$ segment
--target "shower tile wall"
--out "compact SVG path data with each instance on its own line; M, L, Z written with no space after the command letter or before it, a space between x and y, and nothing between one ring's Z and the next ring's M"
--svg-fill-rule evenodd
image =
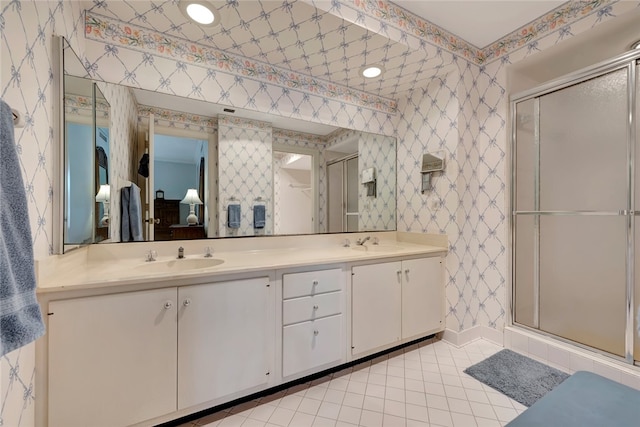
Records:
M53 142L54 127L51 80L51 36L54 32L69 39L74 50L86 58L98 78L170 93L207 99L246 108L271 109L279 114L389 135L402 135L398 153L398 230L451 232L452 249L447 262L448 327L458 331L478 324L500 328L504 323L506 299L502 277L506 277L505 161L507 104L505 65L515 62L637 7L639 2L606 1L595 5L591 2L571 2L575 11L563 14L554 25L542 19L529 25L537 27L537 37L526 40L519 29L505 38L501 48L497 43L481 52L487 58L485 66L456 66L466 89L471 89L469 98L461 92L460 115L457 119L459 149L446 149L458 153L469 152L468 166L454 166L455 173L464 175L464 188L470 184L468 194L461 199L471 205L459 211L459 177L450 176L451 158L445 175L435 179L433 196L445 204L433 213L422 197L403 195L401 190L418 186L419 175L401 168L415 160L415 154L432 148L430 123L421 120L416 110L429 107L419 87L400 101L397 116L283 88L259 81L223 73L208 72L206 68L83 38L84 20L77 2L11 1L1 0L0 5L1 54L0 93L3 99L26 115L26 127L16 130L16 141L29 197L29 213L36 259L47 257L52 252ZM0 417L7 426L30 426L34 424L33 396L34 346L30 345L0 359ZM454 56L429 33L421 38L398 26L396 14L375 14L375 9L386 2L348 0L339 3L341 7L332 9L332 13L349 15L356 21L427 52L429 60L441 67L452 64ZM457 222L471 223L461 233L470 240L460 240ZM478 195L473 207L472 185L488 190ZM441 94L441 109L449 109L445 95ZM471 164L476 157L485 163L477 168ZM410 123L413 132L402 136ZM453 185L458 188L441 188Z

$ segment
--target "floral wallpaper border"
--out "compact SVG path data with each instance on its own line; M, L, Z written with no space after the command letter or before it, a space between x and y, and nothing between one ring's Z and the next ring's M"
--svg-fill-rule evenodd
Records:
M213 131L217 126L217 119L215 118L165 109L143 105L138 105L138 117L149 117L150 112L154 114L156 123L159 120L167 121L171 123L175 123L186 124L200 127L209 131Z
M201 64L221 71L258 79L273 84L351 103L376 110L396 114L398 104L395 100L379 97L368 93L337 85L247 58L230 54L226 52L160 33L138 26L98 15L87 11L85 15L85 37L104 43L114 43L129 48L149 52L176 60L180 60L195 64ZM106 46L117 55L117 49L110 45Z
M267 131L272 132L272 127L271 123L257 120L249 119L238 117L226 116L220 115L218 118L218 123L221 125L231 126L239 128L252 129L263 130Z
M327 137L295 131L275 128L273 128L273 134L274 140L277 136L277 138L288 138L293 139L300 140L314 144L323 145L327 143Z
M608 14L608 8L602 8L608 4L612 4L620 0L572 0L562 5L484 48L479 48L437 26L386 0L350 0L353 4L355 9L393 25L401 30L412 34L477 64L483 64L497 59L510 53L526 44L543 37L563 26L570 24L597 11L600 14Z

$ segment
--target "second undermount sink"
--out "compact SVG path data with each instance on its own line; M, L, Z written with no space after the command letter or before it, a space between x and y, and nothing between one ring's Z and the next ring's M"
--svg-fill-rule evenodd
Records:
M351 248L358 251L367 252L396 252L402 250L402 247L397 246L393 245L386 245L382 244L376 245L370 244L372 245L360 245L352 246Z
M157 273L166 272L186 272L192 270L205 269L217 266L225 262L224 260L213 258L186 258L182 259L174 259L163 261L156 261L146 262L135 267L136 270L152 273L159 272Z

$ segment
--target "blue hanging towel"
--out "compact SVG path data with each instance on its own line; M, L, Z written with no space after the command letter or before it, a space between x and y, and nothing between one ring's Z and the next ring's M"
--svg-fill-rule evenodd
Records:
M227 208L227 215L228 219L227 223L227 227L236 229L240 228L241 222L241 204L229 204Z
M260 229L265 227L266 219L266 205L258 204L253 206L254 229Z
M15 145L12 109L0 98L0 277L0 357L21 347L37 339L45 333L45 329L36 295L36 283L31 229L28 214L27 197Z

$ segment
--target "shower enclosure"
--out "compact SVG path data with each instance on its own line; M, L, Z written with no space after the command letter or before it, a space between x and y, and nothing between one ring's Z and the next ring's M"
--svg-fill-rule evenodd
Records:
M640 227L637 223L640 207L640 134L638 128L639 72L638 64L639 52L631 52L527 92L511 96L512 125L511 146L511 223L512 317L514 323L633 363L640 360L640 339L636 315L640 299Z

